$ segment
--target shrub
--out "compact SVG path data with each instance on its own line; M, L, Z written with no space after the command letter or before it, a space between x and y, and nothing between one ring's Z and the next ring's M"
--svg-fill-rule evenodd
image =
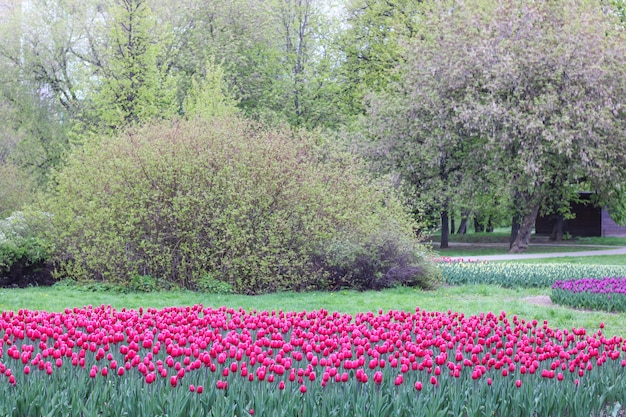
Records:
M420 286L424 288L434 288L439 282L438 275L429 270L428 264L412 247L411 239L399 239L398 234L384 233L368 236L364 240L354 236L350 239L331 241L319 255L320 269L328 271L327 282L330 289L353 288L361 290L370 289L381 289L399 285L412 286Z
M326 152L319 136L282 127L272 128L233 116L225 116L207 121L199 120L163 123L136 129L86 145L74 153L56 179L58 186L43 205L53 214L50 237L54 239L60 276L76 279L92 278L125 284L138 276L151 276L158 287L176 286L193 289L207 287L207 276L227 284L235 292L253 293L326 287L335 270L335 260L331 255L320 262L320 254L326 257L329 242L351 241L375 243L372 237L384 233L401 243L396 259L424 260L415 254L426 249L415 243L412 220L392 194L363 176L352 156ZM397 266L385 259L384 269Z
M473 263L463 262L459 263L440 263L443 279L447 283L451 285L482 284L498 285L504 287L551 287L556 281L561 280L590 277L619 276L626 275L626 266L596 265L550 264L520 264L492 262Z
M31 279L29 275L37 275L40 269L44 269L49 255L50 247L48 241L43 236L40 225L49 219L45 213L34 213L14 212L10 217L0 221L0 286L32 284L40 281L39 277Z
M3 184L0 188L0 219L8 216L13 212L22 208L25 204L30 203L33 195L34 185L30 178L15 164L8 162L0 163L0 184Z

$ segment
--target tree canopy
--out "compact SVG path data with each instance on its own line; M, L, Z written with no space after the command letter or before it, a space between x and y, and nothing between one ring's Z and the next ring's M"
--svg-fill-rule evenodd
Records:
M32 185L34 190L48 186L51 172L60 168L68 156L86 143L127 127L169 119L236 115L271 124L324 130L338 141L356 140L355 148L366 150L376 173L394 175L414 213L441 224L444 243L449 221L460 215L482 220L508 218L522 226L513 250L524 250L536 214L554 209L567 214L569 200L579 191L592 191L596 203L608 206L616 221L626 221L623 94L625 81L624 0L525 1L503 0L186 0L185 8L166 0L30 0L27 7L7 8L0 21L0 164L7 182ZM13 199L12 208L31 199Z
M571 1L566 8L559 2L529 1L435 1L425 7L419 35L408 45L407 63L402 65L402 78L395 93L369 107L374 114L380 114L380 107L387 113L387 120L375 136L393 150L407 149L409 153L395 153L406 180L441 196L445 203L439 209L445 214L449 189L457 194L468 188L492 184L490 179L501 178L506 186L513 211L521 221L520 231L512 246L512 251L522 251L526 248L535 219L541 207L549 207L552 202L568 201L572 194L582 188L594 191L598 201L607 203L619 197L616 191L626 175L626 163L623 152L626 128L622 101L626 85L626 44L623 30L612 14L604 13L598 2L582 0ZM463 175L451 177L450 172L457 167ZM438 178L430 186L425 178ZM386 127L394 125L390 136Z

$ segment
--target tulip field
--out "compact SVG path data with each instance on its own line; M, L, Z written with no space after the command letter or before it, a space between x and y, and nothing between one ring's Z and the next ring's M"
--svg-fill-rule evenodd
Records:
M525 264L506 262L453 262L444 258L439 263L445 282L451 285L482 284L497 285L507 287L533 288L550 287L557 281L593 277L626 276L626 266L620 265L574 265L552 264Z
M67 309L59 313L33 310L3 311L0 317L0 416L300 416L593 416L617 414L626 400L626 342L620 337L603 335L603 329L553 329L547 321L527 320L501 312L467 316L453 311L381 311L349 315L322 309L311 311L261 311L195 305L189 307L118 309L106 305Z
M608 311L626 311L626 277L605 277L603 278L588 278L560 281L556 281L552 287L552 293L551 297L553 302L578 308L585 308Z

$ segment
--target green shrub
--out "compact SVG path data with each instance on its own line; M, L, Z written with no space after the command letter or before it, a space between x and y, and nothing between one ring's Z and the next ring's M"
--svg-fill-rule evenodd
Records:
M0 286L24 286L52 283L51 266L47 264L51 247L48 241L43 236L42 226L50 219L46 213L34 213L14 212L11 216L0 221Z
M230 284L226 282L221 281L215 278L210 274L206 274L196 283L196 289L202 292L213 294L230 294L234 292Z
M19 167L12 163L8 162L0 162L0 219L8 216L13 212L20 209L26 204L31 202L33 195L34 185L31 179Z
M130 280L127 285L128 289L135 292L150 292L155 291L159 289L155 280L151 276L147 275L134 275Z
M271 128L231 115L207 121L198 120L156 124L87 144L70 157L66 166L56 177L57 188L43 204L53 214L49 237L54 238L59 276L77 279L94 279L124 284L138 276L151 276L157 288L174 286L201 290L208 275L239 293L254 293L327 287L329 278L335 272L333 256L319 262L330 242L354 241L374 245L372 237L388 232L390 241L404 242L397 250L396 259L428 261L418 255L424 248L415 243L411 218L394 196L365 177L352 156L326 151L321 136L284 128ZM392 261L384 260L383 272L396 266Z
M37 227L37 223L41 222L47 215L41 214L26 215L22 212L15 212L10 216L4 220L0 220L0 271L9 271L15 264L19 263L24 266L28 266L46 260L48 253L48 245L41 235Z
M350 239L330 241L319 256L320 269L328 271L327 282L330 289L352 288L361 290L370 289L376 290L400 285L411 286L419 286L423 288L433 288L439 283L437 274L429 267L429 262L419 255L425 256L425 252L415 251L413 239L401 238L400 234L385 233L361 238L354 236Z
M469 263L460 262L439 264L444 282L451 285L481 284L498 285L504 287L550 287L558 280L564 280L591 277L620 276L626 275L626 266L596 265L561 264L530 264L473 262Z

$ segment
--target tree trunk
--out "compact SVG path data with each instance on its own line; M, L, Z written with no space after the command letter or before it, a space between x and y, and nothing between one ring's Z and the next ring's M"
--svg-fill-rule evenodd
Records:
M563 233L564 219L562 215L557 215L555 221L552 232L550 238L551 241L562 241L563 239Z
M514 241L509 251L511 253L519 253L523 252L527 249L538 212L539 206L537 205L531 209L531 211L523 216L516 239Z
M486 231L488 233L492 233L494 232L494 228L492 216L489 216L488 219Z
M511 249L518 235L520 227L520 216L519 214L515 214L512 219L511 233L510 240L510 244L509 249Z
M442 210L441 215L441 232L440 249L444 249L449 248L449 216L447 210Z
M454 233L455 229L455 218L453 214L452 217L450 219L450 229L451 233Z
M474 214L474 228L475 232L484 232L485 230L483 219L482 215Z
M463 217L461 220L461 222L458 229L456 233L459 234L466 234L467 232L467 227L468 219L467 217Z
M461 214L461 222L458 229L456 233L459 234L467 234L468 220L471 214L471 210L463 210Z

